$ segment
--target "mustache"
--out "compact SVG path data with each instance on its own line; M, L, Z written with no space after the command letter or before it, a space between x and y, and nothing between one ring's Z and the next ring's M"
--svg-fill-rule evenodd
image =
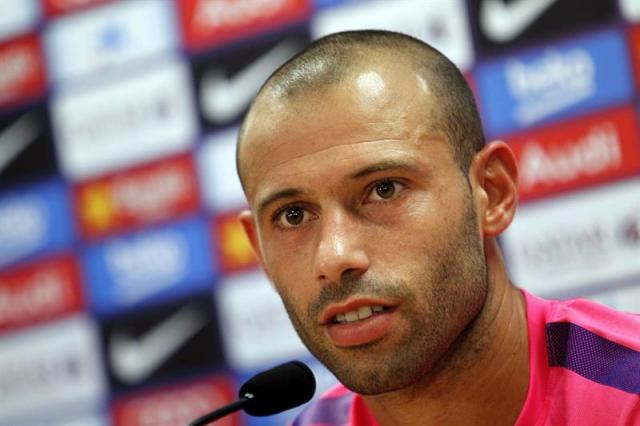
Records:
M370 278L354 277L346 277L340 280L328 283L323 286L317 298L309 305L308 310L309 318L315 318L329 305L333 303L338 303L352 296L359 295L363 295L384 298L401 299L409 296L410 292L403 281L384 282Z

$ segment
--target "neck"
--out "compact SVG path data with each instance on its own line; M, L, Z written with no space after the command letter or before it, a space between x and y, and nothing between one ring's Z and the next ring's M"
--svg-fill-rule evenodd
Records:
M384 394L363 397L381 425L448 424L455 425L482 424L509 425L514 424L525 401L529 378L529 366L526 315L522 293L510 283L496 242L492 239L485 243L489 282L489 287L486 300L480 314L458 339L444 359L420 382L410 388Z

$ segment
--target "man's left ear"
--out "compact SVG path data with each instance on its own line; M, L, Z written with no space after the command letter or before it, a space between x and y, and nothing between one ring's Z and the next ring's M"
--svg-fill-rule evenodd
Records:
M474 158L470 167L469 176L474 192L474 200L484 236L498 236L509 226L515 214L518 198L518 171L516 159L511 149L504 141L493 141L485 146Z

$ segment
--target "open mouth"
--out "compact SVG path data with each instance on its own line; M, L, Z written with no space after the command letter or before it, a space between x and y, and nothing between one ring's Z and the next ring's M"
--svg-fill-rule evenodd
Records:
M361 306L356 309L335 315L331 320L331 323L336 324L342 324L351 323L363 320L368 318L379 313L389 310L390 308L379 305L372 305L370 306Z

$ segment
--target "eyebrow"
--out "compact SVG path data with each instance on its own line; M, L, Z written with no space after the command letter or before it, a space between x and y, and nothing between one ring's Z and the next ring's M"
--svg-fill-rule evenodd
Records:
M399 160L385 160L365 167L350 175L350 179L358 179L376 173L390 170L399 168L412 170L417 171L418 167L405 161Z
M289 198L301 195L303 192L302 190L295 188L288 188L276 192L268 196L263 200L259 204L257 210L258 216L262 215L269 205L281 199Z

